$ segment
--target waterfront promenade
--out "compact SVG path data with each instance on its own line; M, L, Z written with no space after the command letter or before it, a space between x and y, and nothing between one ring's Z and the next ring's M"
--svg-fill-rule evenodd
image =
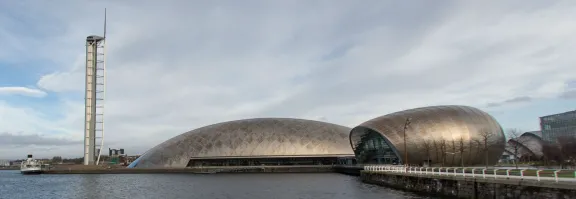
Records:
M574 170L548 170L542 169L538 170L528 169L509 169L489 168L419 167L389 166L381 165L369 165L364 167L360 175L363 182L380 185L417 192L445 197L470 198L536 198L540 199L547 198L576 198L576 174Z
M433 176L449 176L466 178L485 179L499 179L522 180L527 181L531 180L538 181L546 181L561 182L576 183L576 171L572 170L564 170L558 169L554 170L550 169L502 169L497 167L493 168L469 167L410 167L398 166L376 165L367 165L362 169L368 173L393 173L396 175L410 175Z

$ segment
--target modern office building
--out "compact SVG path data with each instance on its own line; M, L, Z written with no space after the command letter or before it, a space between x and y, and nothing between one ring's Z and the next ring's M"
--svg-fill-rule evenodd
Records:
M196 166L238 166L261 165L329 165L348 160L354 159L354 154L349 146L348 137L351 128L323 122L299 119L277 118L259 118L226 122L199 128L180 135L166 141L148 151L128 166L132 168L155 168L159 167L180 168Z
M486 113L476 108L464 106L433 106L406 110L382 116L363 123L351 130L350 141L356 156L356 161L361 164L399 164L445 166L492 165L498 161L504 150L506 140L501 127L495 119Z
M559 137L568 136L576 136L576 110L572 111L556 114L540 117L540 126L543 140L551 143L555 143Z

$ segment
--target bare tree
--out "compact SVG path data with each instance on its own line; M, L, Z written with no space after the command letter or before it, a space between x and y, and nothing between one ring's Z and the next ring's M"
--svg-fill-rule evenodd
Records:
M438 144L440 150L439 151L441 161L441 165L444 166L446 165L446 157L447 147L447 143L445 139L439 138L441 139L437 140Z
M493 145L492 138L496 136L496 133L486 129L482 129L479 133L479 140L478 140L481 146L480 148L484 154L484 159L485 167L488 167L489 158L489 154L490 148Z
M455 139L451 139L453 140L449 143L450 146L449 147L450 151L449 152L447 151L446 153L451 155L452 156L450 164L452 167L455 163L455 158L457 151L457 145Z
M555 162L559 164L562 164L563 160L560 147L556 144L549 143L545 143L542 148L543 156L546 165L547 165L551 162Z
M468 147L466 146L466 142L463 136L461 136L457 141L458 146L457 148L460 155L460 161L461 167L464 167L464 160L465 154L464 154Z
M558 138L558 144L560 151L562 159L562 165L561 163L562 168L568 164L570 164L570 166L574 166L574 162L576 161L576 137L570 136L562 136Z
M432 141L428 140L429 139L424 139L422 142L422 147L426 154L427 158L426 162L429 164L431 163L432 159L431 158L431 151L433 146ZM427 165L429 166L431 165Z
M477 149L475 154L473 155L476 157L481 157L483 153L483 146L481 140L481 139L476 138L478 139L471 139L471 142L476 148Z
M435 150L434 149L435 155L435 161L436 163L440 163L441 161L439 151L440 153L440 145L439 140L435 139L433 139L432 142L432 144Z
M522 131L521 131L517 129L508 129L506 133L506 137L510 140L511 144L507 145L507 148L509 152L511 152L514 157L514 164L517 169L518 167L518 163L521 158L525 158L524 155L530 155L528 154L524 154L522 150L522 148L526 146L527 143L528 145L528 140L526 139L521 138Z

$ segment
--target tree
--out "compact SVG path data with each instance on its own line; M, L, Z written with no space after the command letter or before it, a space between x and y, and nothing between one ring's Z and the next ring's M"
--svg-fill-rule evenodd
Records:
M439 146L438 140L434 139L432 141L433 148L434 146L435 158L435 163L439 163L440 162L440 158L438 157L440 157L439 152L440 151Z
M450 165L453 166L455 163L455 158L457 150L457 145L455 140L453 138L450 144L450 150L452 151L448 152L445 153L447 153L451 155L452 155L451 161Z
M441 163L442 166L445 166L446 158L446 152L447 144L445 139L440 138L438 139L434 139L433 143L436 150L436 154L437 154L436 158L438 163Z
M478 135L477 142L481 143L480 144L480 149L484 154L484 160L485 166L487 169L489 162L489 156L490 148L494 146L493 139L497 134L487 129L481 129Z
M563 161L562 162L562 168L564 168L564 165L568 163L573 165L576 160L576 137L570 136L562 136L558 138L558 144L560 151L561 156Z
M432 160L431 157L431 151L433 146L431 145L433 145L431 141L427 139L424 139L422 143L422 147L426 154L427 160L426 160L428 164L429 164L430 164ZM427 165L429 166L431 165Z
M517 170L518 166L518 159L519 161L521 157L525 155L522 149L527 145L525 144L529 144L527 139L524 139L521 137L522 131L521 131L517 129L508 129L506 135L506 137L510 140L511 144L507 145L507 148L509 152L511 152L514 157L514 163Z
M477 150L474 151L477 152L473 155L476 157L481 157L483 153L483 146L481 140L477 138L478 139L471 139L471 143Z
M54 156L51 161L52 164L61 164L63 160L61 156Z
M542 148L545 164L548 165L551 161L556 163L561 164L563 161L560 148L558 145L550 143L545 143Z
M464 167L464 160L465 154L464 154L466 150L467 146L466 147L466 142L463 136L462 136L457 140L458 146L457 148L460 155L460 161L461 167Z

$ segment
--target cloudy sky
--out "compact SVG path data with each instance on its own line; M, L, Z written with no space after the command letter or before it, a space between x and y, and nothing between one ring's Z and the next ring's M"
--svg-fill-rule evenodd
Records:
M77 157L82 156L85 40L87 35L102 34L103 10L108 9L106 125L107 147L124 148L130 154L138 154L159 143L183 132L216 122L253 117L294 117L318 120L352 126L380 115L420 106L453 104L474 106L490 113L506 128L539 130L537 117L576 109L576 1L530 1L522 0L500 1L332 1L189 1L108 0L102 1L64 0L58 1L9 0L0 2L0 159L24 157L28 152L43 157L58 155Z

